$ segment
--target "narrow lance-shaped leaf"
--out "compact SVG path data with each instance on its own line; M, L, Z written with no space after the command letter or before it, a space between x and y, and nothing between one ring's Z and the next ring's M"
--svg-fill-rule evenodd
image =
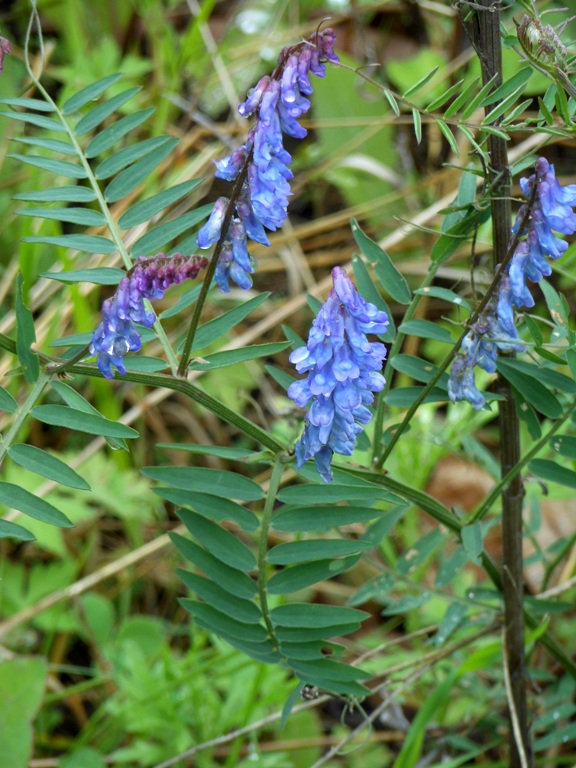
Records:
M76 111L97 98L109 87L115 83L121 77L121 73L115 73L99 80L84 88L66 100L62 106L62 110L64 114L69 114Z
M155 215L168 206L171 205L193 190L201 181L201 179L193 179L174 186L132 206L120 217L118 223L121 228L128 228L136 226L149 220Z
M15 484L4 482L0 482L0 504L4 505L9 508L14 508L31 517L45 523L59 527L71 527L73 524L65 515L49 503Z
M105 193L106 200L109 202L115 202L123 198L143 181L150 176L152 172L172 151L179 141L176 137L164 143L141 159L118 174L118 175L107 187Z
M40 405L32 409L31 416L43 422L105 437L122 438L133 438L138 437L138 432L130 427L92 413L85 413L67 406L51 405Z
M155 112L155 108L147 108L119 120L112 125L107 127L92 140L85 151L86 157L91 158L100 154L110 148L125 135L145 121Z
M61 176L79 179L83 179L87 176L85 169L81 166L70 162L33 155L23 155L18 153L14 153L7 156L21 162Z
M11 459L26 469L63 485L77 489L90 490L88 483L67 464L56 457L37 447L25 444L14 444L9 448L8 453Z
M133 96L141 90L141 87L134 87L123 92L113 97L107 101L94 107L79 121L74 130L77 136L83 135L89 132L95 128Z
M392 299L402 304L408 304L411 299L411 292L404 278L397 269L386 252L363 232L354 217L351 221L351 229L358 246L375 270L380 282Z

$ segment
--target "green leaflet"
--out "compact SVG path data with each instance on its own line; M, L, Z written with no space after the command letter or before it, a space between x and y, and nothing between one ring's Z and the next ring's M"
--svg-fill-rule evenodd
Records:
M103 254L110 254L116 252L117 248L116 244L107 238L99 236L76 234L78 235L44 236L31 236L22 238L22 242L35 243L41 243L59 246L88 253Z
M153 466L142 468L142 472L145 476L157 481L182 490L209 494L227 499L234 499L246 501L261 500L264 495L262 488L253 481L246 477L230 471L205 468L187 467L168 467Z
M561 466L550 460L539 459L535 459L528 464L528 470L538 477L546 481L553 482L572 488L576 488L576 472Z
M0 410L9 413L15 413L18 409L18 405L16 401L8 391L4 388L0 386Z
M563 414L563 410L562 406L556 397L537 379L514 366L509 364L507 360L501 359L497 363L498 372L503 376L517 389L524 399L538 411L549 418L555 419L560 418Z
M414 293L425 296L433 297L442 299L448 302L464 308L468 310L472 310L469 302L453 291L449 289L437 286L428 286L421 289L414 290Z
M559 436L554 436L549 443L552 449L557 453L571 459L576 459L576 437L563 435Z
M340 507L332 505L324 506L285 506L273 515L272 526L275 530L286 532L323 531L339 526L365 522L379 516L387 514L382 510L373 508L348 505Z
M201 570L210 578L217 583L228 592L241 598L250 599L256 595L257 591L256 583L246 574L224 563L205 549L177 533L173 532L169 534L172 541L184 558L188 560Z
M147 154L141 159L135 162L127 168L119 173L107 187L105 191L105 197L108 202L115 202L122 199L144 180L151 175L154 170L172 151L180 140L176 138L171 138L155 149ZM119 226L126 227L125 223Z
M22 215L55 220L63 222L68 222L90 227L95 226L106 226L106 221L103 215L98 211L86 208L67 207L69 208L29 208L16 210L15 213Z
M388 495L386 491L371 484L353 484L347 485L332 483L331 484L313 485L309 484L292 486L281 490L278 496L279 500L289 504L299 504L303 505L318 504L326 504L342 502L350 502L356 500L365 502L381 500L388 501L397 499Z
M254 311L271 295L270 292L266 292L241 303L232 309L200 326L196 333L192 349L197 350L215 342L238 324Z
M417 319L404 322L400 325L399 330L401 333L418 337L431 339L451 344L452 340L450 332L446 329L431 321L425 320Z
M61 484L70 487L85 490L90 490L89 484L67 464L56 457L49 454L45 451L31 445L23 444L14 444L9 448L8 453L10 457L14 461L28 470Z
M23 155L18 153L14 153L7 156L21 162L61 176L79 179L85 179L87 174L83 167L74 163L35 155Z
M113 154L97 166L95 170L95 175L97 179L105 179L116 174L131 163L142 158L154 149L169 141L171 137L163 135L156 137L146 139L119 150Z
M92 108L87 114L83 116L74 129L75 135L80 136L90 132L111 115L133 96L141 90L141 87L134 87L123 92L113 97L109 100Z
M156 226L134 243L132 250L133 254L138 255L144 255L156 253L162 249L165 245L175 238L181 235L185 231L191 228L207 217L213 207L210 203L209 205L205 205L172 220Z
M360 553L351 556L303 563L284 568L272 576L267 583L267 593L272 594L287 594L298 591L311 585L331 578L352 568L360 560Z
M66 133L66 129L59 121L39 115L21 112L1 111L0 116L36 126L46 130L62 133Z
M20 107L24 109L29 109L44 112L54 112L55 108L53 105L41 99L22 97L7 97L0 99L0 104L2 104L13 107Z
M207 604L185 598L180 600L181 604L188 610L201 620L209 624L209 628L220 634L226 635L237 638L241 641L256 643L268 644L266 631L262 625L258 624L248 624L235 620L218 610Z
M360 257L353 255L352 264L356 286L359 292L365 300L375 305L381 310L385 311L388 317L388 326L385 334L382 334L380 338L389 343L393 343L395 336L395 328L392 314L387 304L375 286L366 266Z
M286 627L301 628L320 628L329 627L339 624L359 623L370 617L370 613L353 608L311 603L286 603L275 608L270 612L270 617L274 625Z
M290 342L277 342L267 344L251 345L236 349L213 353L202 357L201 361L191 361L189 366L190 370L212 370L263 357L267 357L278 354L291 346Z
M250 624L258 624L262 618L262 614L254 602L240 598L236 595L231 594L213 581L188 571L177 569L177 574L188 587L205 602L239 622Z
M55 280L66 283L73 283L86 282L101 285L117 285L126 274L124 270L113 268L102 267L98 268L60 272L49 272L41 273L41 277Z
M13 199L34 202L90 202L95 200L96 196L91 188L80 186L64 186L60 187L44 189L16 194Z
M137 127L146 120L155 112L155 108L146 108L126 117L120 119L100 132L89 144L85 151L86 157L91 158L100 154L109 149L126 134Z
M397 388L391 391L386 395L385 400L386 404L392 407L397 407L406 408L411 406L419 397L422 391L423 387L416 387L411 387ZM422 403L441 402L448 400L448 395L446 390L438 387L433 387L427 394L423 400ZM493 396L487 399L496 399Z
M58 527L72 527L73 523L61 512L51 504L31 493L21 487L11 483L4 482L0 482L0 504L10 508L14 508L27 515L42 522Z
M188 181L178 184L130 207L119 219L118 224L122 229L133 227L145 222L165 208L174 203L193 190L201 181L201 179L193 179Z
M240 571L253 571L256 567L256 559L246 545L232 534L211 521L186 509L179 509L178 515L191 534L203 544L210 553L227 565Z
M92 413L86 413L67 406L53 405L41 405L33 408L30 415L43 422L105 437L122 438L133 438L138 437L138 432L132 428Z
M18 539L24 541L31 541L35 540L35 536L23 527L10 521L0 520L0 538L9 538L7 537Z
M405 354L397 354L390 361L391 366L396 370L419 382L428 383L437 370L436 366L429 362L417 357ZM448 376L445 372L438 382L438 388L444 388L447 386Z
M408 304L411 299L411 292L404 278L396 268L388 254L375 242L364 233L356 220L352 217L351 222L352 232L357 243L362 252L373 268L382 286L392 299L402 304Z
M254 513L229 499L220 496L168 488L155 488L154 493L178 506L191 509L201 515L218 523L228 519L236 522L244 530L248 532L256 532L259 527L259 521Z
M109 87L122 77L122 73L115 73L104 78L84 88L65 101L62 107L63 114L70 114L96 99Z
M44 138L30 137L15 137L10 140L20 143L42 148L59 153L75 156L77 155L76 148L68 142L57 140Z
M438 528L435 528L423 536L398 558L396 564L397 571L402 574L407 574L428 559L431 555L445 540L447 533Z
M283 543L272 548L267 555L268 562L279 565L285 565L323 559L347 556L357 554L374 547L374 544L360 540L332 539L312 539L302 541Z

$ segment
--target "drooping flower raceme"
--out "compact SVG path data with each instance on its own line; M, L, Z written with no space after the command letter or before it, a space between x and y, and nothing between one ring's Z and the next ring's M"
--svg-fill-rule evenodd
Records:
M311 107L308 97L312 92L309 73L323 78L326 70L325 61L339 62L333 48L336 37L332 29L325 29L292 46L285 47L279 55L278 64L272 75L263 77L239 108L240 114L245 117L255 114L256 123L249 133L245 144L234 151L231 155L216 163L216 177L235 182L241 173L244 178L239 196L235 203L233 214L228 221L224 245L214 277L223 292L229 291L229 277L244 290L252 286L251 276L256 266L247 249L247 237L262 245L270 245L264 228L274 231L282 225L287 215L288 196L291 194L289 180L293 175L290 169L291 156L283 147L283 133L294 138L303 138L308 132L296 121ZM198 247L208 248L220 239L230 200L222 196L216 203L210 218L198 233Z
M104 301L102 309L102 321L94 333L90 347L90 353L97 356L97 365L104 376L109 379L113 378L112 366L116 367L121 374L126 373L123 359L127 353L139 351L142 345L140 332L137 326L152 327L156 319L154 312L147 311L144 305L144 299L155 300L162 298L166 289L171 285L195 278L201 269L205 268L208 262L205 257L196 255L186 256L179 254L167 257L162 253L152 258L139 257L134 267L120 282L114 296Z
M476 365L490 373L495 371L498 351L524 351L514 321L514 308L535 306L528 282L536 283L551 274L552 269L548 259L559 259L568 247L567 242L556 237L554 231L564 234L574 234L576 230L576 184L562 187L556 179L554 168L545 158L538 158L533 175L520 180L521 189L530 202L521 206L511 233L520 239L511 260L501 278L494 297L463 340L460 351L452 366L448 387L449 397L454 402L467 399L476 409L483 409L486 400L475 386L473 369Z
M308 373L307 378L290 384L288 395L302 408L312 401L307 415L304 433L296 445L297 464L300 468L306 460L314 457L317 470L327 483L332 479L330 466L333 454L351 455L354 449L356 437L371 418L371 411L366 407L374 401L374 393L382 390L385 382L381 370L386 353L383 343L368 341L366 333L384 334L388 323L387 314L362 298L342 268L337 267L332 270L333 288L313 323L306 346L292 352L290 359L299 373Z

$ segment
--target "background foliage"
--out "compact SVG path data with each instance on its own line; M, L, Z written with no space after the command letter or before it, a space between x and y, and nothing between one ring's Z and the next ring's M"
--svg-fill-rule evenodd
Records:
M13 44L0 81L4 119L0 122L2 249L2 458L0 734L6 768L193 765L330 766L506 765L507 698L502 649L502 598L497 578L501 552L497 454L500 441L493 412L448 404L443 373L385 460L386 473L370 473L375 431L382 427L387 441L463 331L463 323L491 278L489 190L482 186L478 124L497 118L455 9L442 3L210 2L38 3L44 41L42 67L37 37L30 44L32 83L23 58L31 5L18 0L0 14L0 32ZM134 255L195 251L197 228L223 190L211 164L243 140L245 127L233 108L274 61L281 47L312 31L329 14L344 64L375 77L380 88L339 67L314 83L308 139L291 147L295 177L287 225L254 251L259 263L253 292L210 293L195 342L189 383L170 377L167 369L186 332L199 286L175 286L156 307L165 335L149 332L143 353L127 358L128 375L109 384L80 364L61 378L39 372L51 355L76 353L89 341L102 305ZM532 357L502 363L502 373L516 388L525 452L534 449L525 487L525 562L530 714L537 758L545 765L571 765L576 737L572 630L574 585L574 344L572 310L574 247L570 247L523 321ZM309 465L298 471L271 457L298 437L303 418L285 394L292 377L286 356L305 336L332 267L346 263L364 297L390 313L388 385L379 414L350 462L335 470L333 485L324 485ZM504 116L516 184L542 150L570 184L574 102L546 71L529 70L519 53L513 22L525 9L515 3L506 16ZM266 589L266 609L252 597Z

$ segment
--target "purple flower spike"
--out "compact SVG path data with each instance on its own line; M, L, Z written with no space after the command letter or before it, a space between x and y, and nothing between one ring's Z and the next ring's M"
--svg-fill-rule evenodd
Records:
M556 236L553 230L565 234L576 233L576 184L562 187L556 179L554 168L545 158L539 158L535 165L535 174L520 180L521 190L532 201L520 208L511 232L520 238L512 259L503 273L494 300L490 302L462 342L460 353L452 366L448 388L451 401L468 400L476 409L484 407L484 398L475 387L473 369L476 365L491 373L495 372L498 351L524 351L525 347L520 342L514 319L514 308L534 306L534 300L527 281L537 283L551 274L552 268L548 259L559 259L568 248L568 244Z
M271 76L264 76L239 107L239 113L244 117L255 115L256 123L249 133L245 144L234 151L231 155L216 163L216 177L235 182L240 174L245 173L245 179L231 219L230 230L241 221L246 236L262 245L270 245L264 229L274 231L283 225L286 218L292 173L289 167L291 156L283 147L283 133L300 140L308 132L297 120L311 108L308 97L312 92L308 74L324 77L326 60L336 63L340 60L334 52L335 35L331 28L318 32L295 45L285 47L279 55L278 65ZM245 258L244 247L235 249L230 246L231 240L238 244L238 238L228 231L215 273L216 280L222 291L228 291L230 277L242 288L248 288L253 284L248 274L254 271L255 261ZM209 220L198 232L198 246L205 249L219 240L224 217L221 207L225 198L220 198ZM246 262L252 267L247 269Z
M97 356L97 365L104 376L109 379L113 378L112 365L122 374L126 373L123 359L128 352L136 352L140 350L142 342L137 326L151 327L156 319L154 312L147 311L144 304L144 299L153 300L162 298L166 289L171 285L196 278L200 270L206 267L208 262L206 258L197 255L185 256L178 254L167 258L163 253L151 258L139 257L135 265L120 282L115 295L104 301L102 311L102 322L94 332L90 346L90 353Z
M295 447L298 468L314 456L317 471L327 483L332 480L330 465L333 454L352 455L357 437L372 415L367 407L374 401L374 392L382 391L385 381L380 372L386 353L383 343L367 341L366 333L384 333L388 324L387 315L361 297L343 269L337 267L332 270L333 288L313 323L306 346L293 351L289 358L299 373L308 372L307 378L290 384L288 394L300 408L312 401L307 415L304 433Z

